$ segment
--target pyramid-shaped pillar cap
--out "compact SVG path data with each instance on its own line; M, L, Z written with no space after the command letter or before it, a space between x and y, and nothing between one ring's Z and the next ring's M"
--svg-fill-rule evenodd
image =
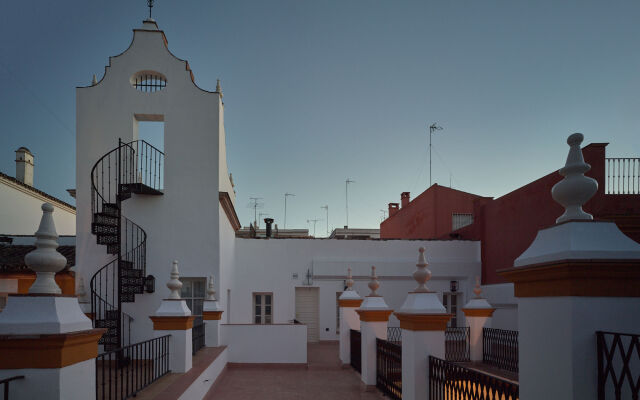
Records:
M419 285L414 291L409 293L405 301L397 313L418 314L445 314L446 310L436 293L429 291L426 285L431 276L431 272L427 268L428 264L426 259L424 246L419 248L418 264L416 264L417 270L413 273L413 277Z
M350 267L346 270L348 271L347 277L345 283L346 288L340 296L338 300L360 300L363 298L353 289L354 281L352 278L352 270Z

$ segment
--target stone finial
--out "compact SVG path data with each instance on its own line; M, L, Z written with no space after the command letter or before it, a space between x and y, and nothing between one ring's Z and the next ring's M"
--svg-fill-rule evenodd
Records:
M585 163L580 145L585 137L580 133L574 133L568 137L567 142L570 147L565 166L558 171L564 178L552 187L552 195L553 199L564 207L566 212L556 220L556 224L571 220L592 220L594 216L583 211L582 206L597 192L598 184L596 180L592 178L584 176L584 173L590 170L590 165Z
M419 285L413 292L430 292L426 286L426 282L431 278L431 271L427 268L428 264L424 255L425 249L424 247L419 247L419 257L418 262L416 265L418 269L413 273L413 278L417 281Z
M67 259L56 250L58 246L57 239L58 237L52 215L54 208L50 203L44 203L41 208L43 213L38 230L35 234L36 238L36 249L32 251L25 256L25 264L36 273L36 279L29 290L29 294L60 294L61 290L55 281L55 274L63 269L67 263Z
M376 292L380 285L377 279L378 278L375 271L377 267L373 266L371 267L372 271L371 280L368 284L368 288L369 287L371 291L368 297L377 297L379 296Z
M95 74L93 74L92 81L92 86L96 85L97 83L97 78Z
M183 284L179 279L178 261L174 259L173 263L169 281L167 282L166 286L169 288L170 292L168 299L174 299L178 300L181 299L180 290Z
M215 294L216 292L214 288L214 279L213 275L210 275L207 289L206 294L207 292L207 296L205 300L214 301L216 301Z
M478 275L476 278L476 283L474 288L473 291L476 296L477 299L481 298L480 296L482 291L480 283L480 278Z
M345 281L345 282L347 289L348 290L352 290L352 287L354 283L354 281L352 278L352 270L349 266L348 268L348 271L347 278Z

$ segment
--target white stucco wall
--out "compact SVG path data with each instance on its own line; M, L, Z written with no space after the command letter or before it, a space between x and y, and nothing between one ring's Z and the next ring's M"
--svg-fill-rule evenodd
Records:
M492 328L512 330L518 330L518 300L514 295L514 285L510 283L487 285L482 286L482 297L486 298L491 305L496 308L492 318Z
M75 235L76 231L76 211L71 207L65 206L12 182L5 181L0 177L0 235L32 235L37 231L42 215L41 205L45 202L50 202L54 207L53 217L58 235Z
M237 325L222 324L221 329L221 344L228 346L228 362L243 363L307 363L307 333L305 325L282 324L262 325L245 324Z
M194 84L185 61L177 58L168 51L162 34L153 24L145 23L142 29L134 30L134 39L126 51L110 59L104 77L96 85L77 89L76 113L77 117L77 169L76 186L78 217L77 222L77 269L88 285L94 273L115 257L106 253L106 246L97 246L96 236L91 233L91 168L103 155L117 147L119 138L126 142L137 139L137 121L154 119L164 120L164 194L160 196L135 195L123 202L122 214L147 232L146 272L157 278L156 293L136 295L136 302L124 304L124 311L135 317L132 341L151 338L151 323L148 318L168 293L165 284L168 278L172 260L178 260L181 277L205 277L212 273L218 278L220 257L218 197L219 187L219 149L222 120L222 102L219 94L202 90ZM166 77L167 87L157 92L145 93L135 89L129 79L140 71L157 71Z
M231 302L231 322L236 323L252 323L252 292L274 292L273 309L274 323L286 323L295 318L295 287L302 286L308 269L312 270L314 277L312 286L319 287L319 330L320 340L339 340L336 331L336 292L342 292L347 268L352 267L355 283L354 288L363 296L370 292L367 287L372 265L376 265L381 287L378 291L391 308L398 309L404 301L408 292L416 288L416 283L410 275L415 271L419 247L424 246L433 276L428 287L439 293L449 290L450 280L458 280L462 306L470 297L475 279L480 273L480 242L465 241L351 240L317 239L238 239L236 241L236 257ZM389 326L399 326L397 319L392 315ZM463 316L459 311L459 325L463 324ZM297 279L292 278L293 273L299 274Z
M234 272L235 268L235 254L236 250L235 245L236 243L235 232L223 209L219 208L220 232L220 248L219 273L215 276L216 286L216 296L220 307L224 310L221 321L223 323L229 322L229 311L227 303L229 290L233 287L235 276Z

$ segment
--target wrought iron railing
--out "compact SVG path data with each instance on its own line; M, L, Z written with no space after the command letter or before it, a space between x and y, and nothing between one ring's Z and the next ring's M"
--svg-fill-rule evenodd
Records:
M445 357L446 361L459 362L469 361L470 357L470 346L469 342L470 338L470 327L447 327L445 331Z
M476 400L517 400L519 397L519 386L517 383L505 380L450 362L429 355L429 400L449 400L453 399Z
M357 372L361 373L361 332L356 330L350 329L350 364Z
M398 400L402 399L402 349L401 345L388 341L376 338L376 386L379 390L390 398Z
M640 194L640 158L606 158L606 189L605 194Z
M506 370L514 372L518 372L518 331L488 328L483 328L483 362L490 365Z
M127 346L98 355L96 359L96 400L123 400L134 396L140 391L170 371L170 335L156 338Z
M387 330L387 340L394 343L401 344L402 340L402 331L400 327L388 327Z
M192 329L192 354L194 355L201 349L205 346L205 325L201 317L195 320Z
M627 399L638 400L640 389L640 335L597 331L598 377L598 400L608 400L613 399L618 400Z
M3 400L9 400L9 395L10 391L9 390L9 386L10 382L15 380L24 379L24 378L23 374L19 376L15 376L0 380L0 386L4 388L2 392L4 396L3 395Z

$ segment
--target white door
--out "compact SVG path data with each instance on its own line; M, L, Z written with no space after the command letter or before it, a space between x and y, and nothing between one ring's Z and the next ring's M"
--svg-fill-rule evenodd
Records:
M296 320L307 325L307 338L308 342L317 342L319 339L319 288L315 287L295 287L295 306Z

